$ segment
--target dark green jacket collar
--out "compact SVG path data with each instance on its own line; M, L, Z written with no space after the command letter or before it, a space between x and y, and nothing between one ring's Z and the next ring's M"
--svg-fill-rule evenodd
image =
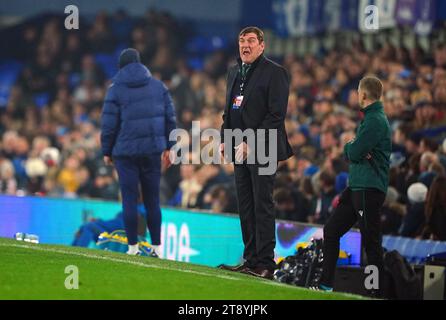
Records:
M363 112L365 114L370 112L383 110L383 106L381 101L377 101L362 109L361 108L361 112Z

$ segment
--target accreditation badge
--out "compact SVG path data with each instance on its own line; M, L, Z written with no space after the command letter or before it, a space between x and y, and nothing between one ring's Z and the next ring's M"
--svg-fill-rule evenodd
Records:
M241 106L243 100L243 96L239 95L240 96L236 96L233 101L233 105L232 108L235 109L239 109Z

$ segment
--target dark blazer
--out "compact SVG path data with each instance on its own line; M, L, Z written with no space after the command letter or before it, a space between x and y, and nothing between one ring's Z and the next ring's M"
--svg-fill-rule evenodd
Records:
M287 138L284 121L286 115L287 109L289 90L289 77L287 71L283 67L272 61L262 55L259 59L258 63L250 77L244 92L244 97L240 108L244 129L252 129L256 132L257 129L278 129L277 153L279 161L285 160L293 155L292 149ZM239 71L241 62L239 58L239 63L229 68L227 80L227 90L226 103L221 130L221 141L224 142L224 138L223 129L230 129L230 111L229 109L232 105L232 100L231 93Z
M130 63L121 69L113 79L113 83L109 88L106 95L102 112L101 131L101 144L103 154L107 156L122 157L137 157L158 154L172 147L175 142L169 140L169 133L176 128L176 118L172 100L166 86L160 81L152 77L150 71L143 65L139 63Z

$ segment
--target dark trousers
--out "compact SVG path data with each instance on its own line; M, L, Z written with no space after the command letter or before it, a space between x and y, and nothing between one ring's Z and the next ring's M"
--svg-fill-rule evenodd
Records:
M136 158L118 158L113 160L118 173L120 186L122 197L124 223L129 245L137 244L138 216L137 209L139 194L139 183L141 187L143 202L147 212L147 223L152 241L152 245L160 245L161 229L161 216L159 196L160 190L161 164L160 154L155 156Z
M275 218L274 205L272 196L275 174L271 175L259 175L257 165L241 164L235 166L235 178L237 195L238 207L240 218L243 242L244 242L244 252L243 257L250 268L264 268L272 270L275 269L274 253L275 243Z
M379 190L371 189L360 191L353 191L347 187L341 195L339 204L324 226L323 265L323 271L321 280L321 284L331 287L333 287L334 277L337 261L339 254L340 238L359 221L362 243L365 249L367 257L367 261L369 265L375 265L382 275L383 268L383 256L380 212L385 199L385 194Z

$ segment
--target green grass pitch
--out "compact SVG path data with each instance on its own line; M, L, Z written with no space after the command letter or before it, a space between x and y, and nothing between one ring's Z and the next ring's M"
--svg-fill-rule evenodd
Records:
M124 254L90 249L28 243L9 239L0 238L0 299L119 299L194 300L256 300L347 299L364 299L359 296L337 293L312 292L306 289L255 278L247 275L229 272L198 265L145 257L131 257ZM79 271L79 288L68 290L65 286L65 280L70 275L65 273L65 268L70 265L76 266Z

